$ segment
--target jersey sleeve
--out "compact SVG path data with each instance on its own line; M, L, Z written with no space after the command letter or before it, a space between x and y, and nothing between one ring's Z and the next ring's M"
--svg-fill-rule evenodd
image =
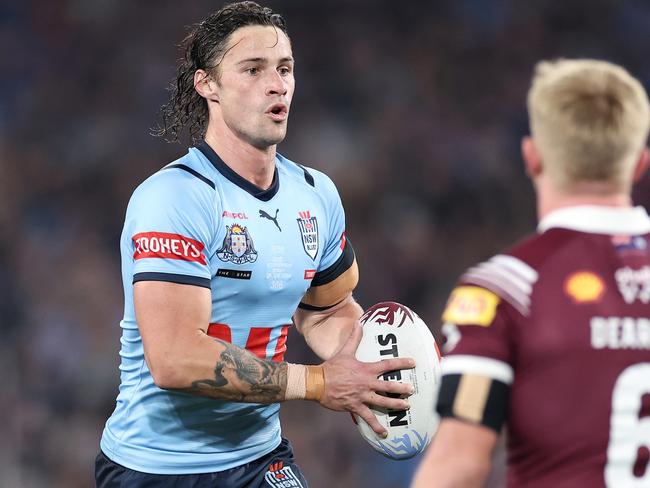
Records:
M321 310L329 308L342 300L355 288L358 281L358 270L354 250L351 243L345 233L345 212L338 192L333 182L323 175L322 186L325 196L327 214L323 253L310 287L299 306L304 309Z
M509 366L512 362L512 354L510 344L510 316L511 312L506 301L496 293L483 287L461 282L451 293L442 316L444 333L446 341L444 347L450 358L460 356L473 356L492 359Z
M470 284L461 284L452 291L443 314L443 331L446 341L443 347L445 354L442 363L443 376L437 403L437 409L441 417L452 417L478 424L500 431L505 418L510 386L514 378L513 357L510 335L512 324L512 309L499 295L488 289Z
M133 261L132 271L134 283L140 281L163 281L194 285L210 288L211 275L208 260L212 250L216 214L214 190L186 172L176 169L168 169L156 174L137 189L130 202L127 211L124 240L127 251L132 253Z
M537 272L524 262L512 256L498 255L467 271L451 294L442 317L443 325L442 329L446 339L443 349L445 356L442 363L443 377L439 395L437 409L442 417L453 417L487 426L499 431L505 419L510 387L514 380L515 352L517 325L525 321L529 313L530 297L534 283L537 279Z
M334 269L337 264L340 267L349 267L354 257L354 252L351 245L345 235L345 212L338 191L333 183L329 178L325 178L323 182L323 187L326 192L327 218L327 223L326 236L324 240L324 245L323 254L316 272L322 275L325 271Z

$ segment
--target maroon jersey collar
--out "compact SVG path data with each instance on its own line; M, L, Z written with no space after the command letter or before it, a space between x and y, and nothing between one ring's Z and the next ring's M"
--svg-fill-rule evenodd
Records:
M634 207L613 207L593 205L581 205L558 209L550 213L541 220L538 226L538 232L542 233L552 228L564 228L584 232L600 234L616 234L637 235L650 233L650 218L644 208L640 206Z

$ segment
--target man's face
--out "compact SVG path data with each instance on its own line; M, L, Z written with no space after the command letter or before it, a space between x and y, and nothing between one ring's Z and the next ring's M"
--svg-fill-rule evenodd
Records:
M218 98L217 115L221 115L226 126L240 139L258 148L263 149L281 142L286 134L289 109L294 90L293 60L290 42L286 35L280 30L270 26L248 26L236 30L230 37L225 54L218 67Z

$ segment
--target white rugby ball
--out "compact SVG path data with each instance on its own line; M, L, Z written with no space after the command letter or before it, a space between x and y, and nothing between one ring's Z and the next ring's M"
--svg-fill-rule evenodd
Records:
M441 375L441 357L433 336L427 326L414 312L404 305L393 302L381 302L369 308L360 319L363 329L363 337L356 351L356 359L363 362L373 362L391 358L406 357L413 358L416 363L415 369L386 372L378 378L389 381L399 381L410 384L414 387L415 393L409 397L410 409L397 411L371 407L379 422L389 432L386 440L377 435L361 417L354 415L355 422L363 438L377 451L392 459L409 459L423 451L429 443L437 428L439 421L435 406Z

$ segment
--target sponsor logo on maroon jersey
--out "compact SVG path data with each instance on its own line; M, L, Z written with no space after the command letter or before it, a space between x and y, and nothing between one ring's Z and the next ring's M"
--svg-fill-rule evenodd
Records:
M500 298L494 293L484 288L473 286L461 286L454 289L448 301L444 312L442 318L446 323L452 323L456 325L476 325L486 327L491 325L496 315L497 308L500 302Z
M446 353L450 353L456 346L460 342L461 338L461 333L459 329L455 324L451 323L444 323L441 330L443 334L445 341L443 345L443 351Z
M229 218L234 219L247 220L248 218L245 212L232 212L225 210L222 213L222 218Z
M202 252L205 246L202 243L194 239L178 234L158 232L145 232L136 234L132 238L135 245L134 259L154 258L173 259L196 262L206 265L206 259Z
M646 304L650 302L650 266L644 266L639 269L633 269L629 267L620 268L615 273L615 278L620 292L626 303L631 304L638 300L642 303Z
M577 304L595 303L600 301L606 291L606 287L603 279L597 274L591 271L583 270L572 273L568 276L564 283L564 292Z

